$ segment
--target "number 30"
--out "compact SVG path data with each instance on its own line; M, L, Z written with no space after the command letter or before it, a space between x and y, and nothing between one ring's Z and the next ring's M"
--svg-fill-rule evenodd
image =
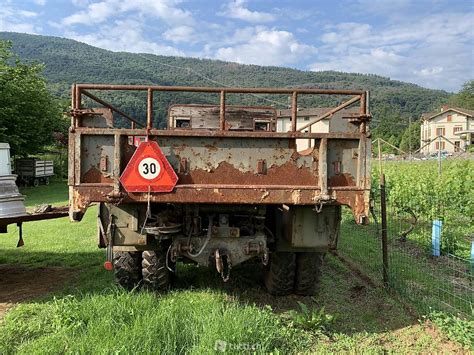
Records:
M156 164L154 163L149 163L151 164L145 163L143 165L143 173L144 175L148 175L149 173L154 174L156 173Z

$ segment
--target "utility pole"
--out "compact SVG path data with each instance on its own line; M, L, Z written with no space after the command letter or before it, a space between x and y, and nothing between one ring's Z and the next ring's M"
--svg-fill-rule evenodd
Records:
M411 159L412 143L411 138L412 140L411 131L412 119L410 115L409 118L408 132L409 136L409 149L408 151L410 161Z

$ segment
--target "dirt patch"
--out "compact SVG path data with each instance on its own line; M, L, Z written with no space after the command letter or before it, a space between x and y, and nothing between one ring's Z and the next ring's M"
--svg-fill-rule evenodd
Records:
M29 268L19 265L0 265L0 319L2 319L7 310L16 304L42 296L61 287L68 280L69 280L77 274L77 270L69 268L56 267L34 268Z
M429 321L426 321L393 331L382 338L381 343L388 352L403 352L402 349L413 349L422 344L425 349L426 350L422 352L431 353L456 354L473 354L470 350L464 348L458 343L448 340L446 336Z

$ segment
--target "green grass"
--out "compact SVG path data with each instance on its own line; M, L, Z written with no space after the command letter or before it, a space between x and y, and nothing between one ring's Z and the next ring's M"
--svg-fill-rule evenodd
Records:
M37 299L21 304L8 312L0 325L0 353L182 353L199 354L214 353L215 341L225 341L232 354L253 346L257 353L333 352L440 351L448 346L455 350L461 348L448 342L440 332L426 333L427 325L412 317L400 303L381 289L369 287L336 258L328 255L325 261L320 294L314 298L293 296L278 298L267 294L262 286L260 265L250 265L234 269L229 282L224 285L214 270L189 266L179 266L176 290L165 295L158 295L137 291L128 293L118 289L113 283L113 275L101 268L106 254L96 246L96 207L91 207L81 223L72 223L66 218L24 224L25 246L17 249L15 227L10 228L8 235L0 235L0 264L12 264L32 268L41 272L43 267L58 266L75 270L76 277L54 291ZM57 185L28 190L28 204L32 205L51 196L59 203L66 200L66 188ZM300 301L308 310L295 312L301 309Z
M37 205L46 204L51 204L54 206L62 206L68 204L68 186L62 182L52 181L49 186L31 187L25 187L20 189L20 193L25 196L25 206L29 207L33 207Z
M290 332L281 326L281 319L269 310L250 305L242 305L217 292L195 291L173 292L163 296L157 296L146 292L128 293L112 289L99 294L80 297L70 296L43 304L30 305L11 313L7 318L0 339L0 343L5 346L0 352L39 353L92 353L183 353L198 354L207 353L214 348L216 341L220 340L235 344L258 344L259 351L268 352L278 349L283 352L291 351L295 345L297 330ZM25 334L28 340L24 341Z
M467 347L474 348L474 320L470 320L462 319L453 315L442 312L436 311L431 311L427 317L432 322L440 329L447 334L449 338L454 339L460 343Z

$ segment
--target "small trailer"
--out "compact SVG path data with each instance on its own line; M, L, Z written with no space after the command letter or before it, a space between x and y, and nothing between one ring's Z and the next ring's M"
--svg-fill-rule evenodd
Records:
M48 186L50 177L54 176L54 170L53 161L41 160L34 158L23 158L15 160L15 172L18 177L18 184L27 186L30 185L37 187L41 182Z
M24 197L19 191L15 182L17 176L12 174L10 160L10 147L8 143L0 143L0 234L8 232L7 226L11 224L17 224L19 232L19 240L17 246L23 246L22 223L26 222L65 217L68 213L68 206L58 207L51 207L51 205L44 205L40 206L31 212L27 212L24 203ZM51 161L51 168L48 167L49 164L30 164L30 166L43 167L43 171L39 171L41 168L33 170L35 174L26 175L27 177L36 175L39 178L48 178L53 170ZM23 161L27 160L32 161L35 159L22 159L17 161L17 166L24 167L24 164L18 164L18 161ZM36 162L49 163L49 162L36 160Z

